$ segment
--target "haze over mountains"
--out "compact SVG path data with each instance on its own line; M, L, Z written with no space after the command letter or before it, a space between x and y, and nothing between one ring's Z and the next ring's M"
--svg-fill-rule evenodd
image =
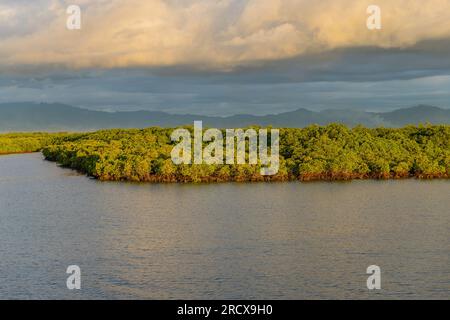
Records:
M154 126L171 127L193 124L193 120L202 120L205 127L231 128L244 127L251 125L256 125L280 127L302 127L312 124L324 125L333 122L342 123L350 126L354 126L359 124L370 127L379 126L398 127L410 124L430 123L435 124L450 124L450 110L431 106L423 105L386 112L373 112L349 110L326 110L318 112L302 109L298 109L294 111L270 115L260 116L242 114L226 117L214 117L188 114L184 115L153 111L113 112L94 111L57 103L50 104L46 103L25 103L8 103L0 104L0 132L25 131L86 131L110 128L142 128Z

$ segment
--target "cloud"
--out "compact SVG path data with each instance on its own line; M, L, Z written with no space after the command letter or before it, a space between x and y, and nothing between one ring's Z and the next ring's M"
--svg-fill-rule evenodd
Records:
M301 0L144 0L78 0L68 1L46 0L29 1L21 0L3 0L0 6L0 68L16 68L21 65L38 66L55 66L69 68L95 68L189 66L200 69L230 70L240 66L250 66L263 62L272 61L325 52L336 49L369 46L384 48L407 48L425 40L450 38L450 0L430 0L425 2L418 0L376 0L382 11L382 31L369 31L366 27L366 8L374 1L358 0L323 0L319 1ZM82 9L82 29L78 31L66 30L66 9L69 4L79 4Z
M423 104L428 104L446 108L450 108L450 75L445 75L426 77L415 79L404 79L372 82L356 81L272 82L252 81L262 76L247 74L245 81L239 82L240 74L232 73L220 73L206 77L197 77L189 75L173 77L150 75L144 70L117 69L111 70L77 72L75 76L72 72L51 75L46 77L24 75L16 76L0 75L0 102L60 102L97 110L136 110L140 109L164 111L174 113L189 113L209 115L229 115L241 113L258 114L278 113L303 108L314 110L351 108L361 110L386 110Z

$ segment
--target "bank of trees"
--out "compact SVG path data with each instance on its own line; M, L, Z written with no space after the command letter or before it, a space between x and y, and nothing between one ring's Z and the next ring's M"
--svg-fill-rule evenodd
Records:
M280 164L278 173L273 176L260 176L260 165L228 165L224 164L210 165L174 165L171 159L171 150L175 144L170 138L173 129L154 128L121 130L122 129L106 130L90 133L53 136L42 150L47 159L81 171L102 180L117 180L163 182L192 182L213 181L312 180L322 179L331 180L374 178L398 178L415 176L421 178L448 178L450 174L450 126L410 126L397 129L379 128L371 129L362 127L348 128L342 125L332 124L326 126L311 126L300 129L280 129Z
M41 150L46 144L50 143L50 139L57 135L46 133L13 133L9 134L0 134L0 154L23 153L31 152L35 152Z

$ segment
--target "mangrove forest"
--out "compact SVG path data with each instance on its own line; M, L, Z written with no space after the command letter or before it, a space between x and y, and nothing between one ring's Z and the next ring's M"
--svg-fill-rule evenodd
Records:
M261 164L174 164L171 158L171 152L176 143L170 139L173 129L155 127L143 129L121 129L103 130L89 133L51 134L40 133L30 134L8 134L0 135L0 153L9 153L41 151L47 160L54 161L65 167L75 169L100 180L156 182L204 182L237 181L343 180L358 179L381 179L415 177L420 178L448 178L450 174L450 125L440 125L407 126L402 128L367 128L360 126L351 128L338 124L332 124L325 126L312 125L304 128L279 128L279 170L275 175L265 176L260 174ZM185 126L190 131L193 127Z

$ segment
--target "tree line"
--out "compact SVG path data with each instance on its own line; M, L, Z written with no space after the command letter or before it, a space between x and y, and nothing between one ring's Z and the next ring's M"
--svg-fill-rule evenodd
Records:
M332 124L325 126L313 125L300 129L286 128L280 129L280 144L279 169L277 174L272 176L261 176L260 171L261 165L239 164L228 165L224 164L185 164L175 165L171 158L171 151L175 144L170 138L173 129L160 128L103 130L91 133L67 134L54 135L44 140L43 153L47 160L55 161L66 167L76 169L101 180L165 182L200 182L237 181L340 180L375 178L380 179L413 177L422 178L448 178L450 174L450 126L442 125L409 126L402 128L367 128L360 126L351 128L338 124ZM191 131L193 127L185 127Z
M56 135L57 134L43 133L11 133L7 134L0 134L0 154L26 153L39 151L45 146L49 144Z

